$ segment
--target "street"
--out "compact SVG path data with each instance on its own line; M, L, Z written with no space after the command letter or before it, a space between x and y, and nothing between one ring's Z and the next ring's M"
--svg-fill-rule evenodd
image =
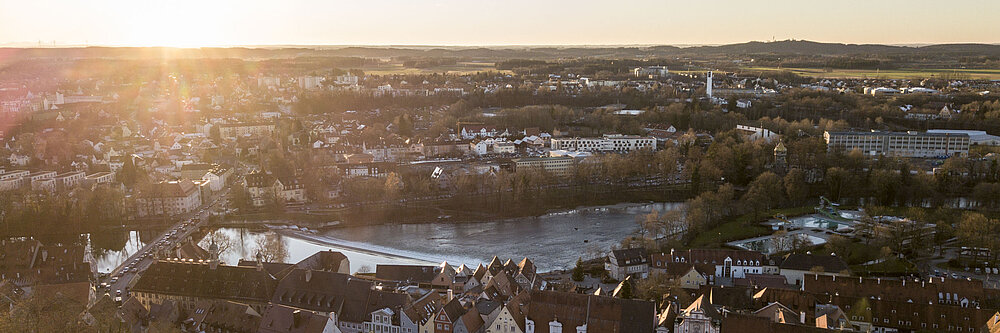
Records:
M134 279L156 261L155 254L156 250L165 249L171 250L192 234L207 224L211 212L216 209L221 199L228 196L231 188L227 187L207 203L203 204L199 210L182 215L171 217L177 219L177 222L124 261L117 267L101 279L99 279L98 293L107 292L115 301L120 302L127 298L129 288L132 284Z

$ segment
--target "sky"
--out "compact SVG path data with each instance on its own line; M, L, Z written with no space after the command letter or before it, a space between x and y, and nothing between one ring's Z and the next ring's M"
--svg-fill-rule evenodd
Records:
M1000 21L994 17L1000 10L1000 0L883 0L877 1L739 0L399 0L0 0L0 46L21 43L70 45L155 46L312 45L629 45L642 44L699 45L794 39L827 42L898 44L950 43L1000 43Z

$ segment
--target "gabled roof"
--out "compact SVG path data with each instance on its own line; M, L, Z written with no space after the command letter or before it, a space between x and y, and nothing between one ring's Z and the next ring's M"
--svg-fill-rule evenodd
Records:
M465 308L462 305L458 298L453 298L451 301L444 305L444 307L438 312L443 312L447 316L449 320L453 323L457 322L466 312Z
M376 266L376 279L385 280L416 283L429 283L434 279L438 271L438 267L434 266L416 265L382 265L380 264Z
M644 248L632 248L628 249L613 250L612 254L608 259L620 267L625 266L648 264L648 256Z
M713 319L718 320L722 319L721 313L720 315L713 304L709 303L707 296L703 294L700 296L686 308L680 312L684 316L691 316L693 312L701 312L706 316Z
M278 304L268 304L261 317L258 332L265 333L322 333L329 321L328 317L316 311L311 311Z
M829 255L802 254L794 253L786 256L780 267L783 270L796 270L809 271L816 267L822 268L824 272L833 273L838 273L849 270L847 264L838 257Z
M485 324L483 319L480 313L476 307L471 307L459 320L460 323L465 326L467 332L476 332Z
M589 332L652 332L654 328L654 316L655 306L652 302L637 300L630 300L601 296L551 291L534 290L525 293L526 301L517 303L527 304L524 314L536 323L546 323L556 320L563 324L563 333L576 333L576 327L586 324Z
M212 331L216 329L228 332L256 332L262 316L246 304L227 301L218 301L209 303L202 321L202 329L206 331Z
M432 317L443 304L442 300L437 291L431 291L419 298L411 304L403 308L403 313L405 313L408 318L418 324L422 324Z
M206 263L170 261L161 260L152 264L140 277L133 290L152 293L222 299L226 299L245 302L267 302L275 288L276 282L272 276L266 272L247 267L220 265L213 269Z
M271 299L272 303L281 304L309 310L337 313L340 320L357 323L364 322L371 312L383 308L398 309L408 304L409 298L406 294L389 292L372 289L373 283L347 274L324 271L318 271L295 268L286 274L279 283Z

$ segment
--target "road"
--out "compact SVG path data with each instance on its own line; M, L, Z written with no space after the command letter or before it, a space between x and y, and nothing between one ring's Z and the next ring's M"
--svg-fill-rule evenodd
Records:
M960 278L971 278L983 281L985 287L990 288L1000 288L1000 278L997 274L977 273L974 271L967 271L945 268L947 261L954 258L958 258L959 247L945 247L940 250L939 256L928 260L919 262L918 264L922 272L929 276L940 276Z
M219 194L215 196L208 202L203 204L200 209L189 213L172 217L177 222L124 261L99 281L102 285L107 282L108 288L98 287L98 293L106 292L117 301L119 295L125 300L134 279L156 260L154 253L161 249L172 249L189 236L207 224L208 218L211 212L218 208L223 198L228 196L230 188L228 187Z

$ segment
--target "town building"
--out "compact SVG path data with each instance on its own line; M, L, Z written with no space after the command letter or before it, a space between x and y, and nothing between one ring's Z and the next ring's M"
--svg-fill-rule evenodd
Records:
M644 137L628 135L614 134L606 134L600 138L555 138L551 140L550 149L555 150L582 151L593 152L616 152L621 153L645 149L656 150L656 139L652 137Z
M272 135L275 129L275 124L272 122L249 122L247 123L241 123L225 124L219 125L219 133L221 138L234 138L246 136L256 137L257 136L268 136Z
M850 276L850 271L846 263L838 257L833 255L823 255L794 253L786 256L779 267L781 275L785 277L788 285L801 285L806 274L815 274L822 275L846 277Z
M925 158L955 156L964 156L968 155L970 144L970 136L966 133L943 133L910 131L906 132L882 132L878 131L864 132L833 132L827 131L823 134L829 150L842 149L846 151L858 150L866 155L873 156L883 155L888 156Z
M720 249L691 249L684 251L676 251L672 249L670 253L655 257L657 261L662 260L666 263L678 263L691 264L713 273L713 283L719 278L729 279L746 278L748 274L764 274L770 272L777 272L777 269L771 270L766 269L769 263L762 253L755 251Z
M86 176L85 172L79 171L73 171L60 174L56 175L52 178L55 180L57 189L62 190L66 190L74 188L80 186L84 180Z
M549 291L534 290L529 292L523 303L527 305L523 311L525 319L525 333L585 333L608 332L653 332L655 323L655 307L654 302L616 298L607 296Z
M6 172L0 173L0 191L6 191L19 189L29 184L27 176L31 173L26 170L12 170Z
M561 176L568 176L572 170L574 163L573 157L567 156L559 156L557 157L536 157L518 158L511 160L514 162L516 171L534 172L545 172L552 175Z
M87 175L85 178L84 183L90 185L109 184L115 182L115 174L110 172L98 172L93 174Z
M200 189L195 183L190 180L182 180L178 181L166 181L150 185L149 189L143 191L137 196L135 213L140 217L167 215L172 216L187 213L195 210L202 205L202 197Z
M616 280L623 280L629 276L633 276L641 278L647 278L649 271L649 257L644 248L632 248L628 249L613 250L608 257L605 267L610 273L609 275Z
M146 269L129 293L147 307L169 300L178 304L181 308L191 312L204 302L217 300L230 301L246 304L259 313L263 312L276 286L275 278L260 267L254 267L219 265L217 257L217 248L209 250L216 256L208 261L199 261L180 259L159 260Z

